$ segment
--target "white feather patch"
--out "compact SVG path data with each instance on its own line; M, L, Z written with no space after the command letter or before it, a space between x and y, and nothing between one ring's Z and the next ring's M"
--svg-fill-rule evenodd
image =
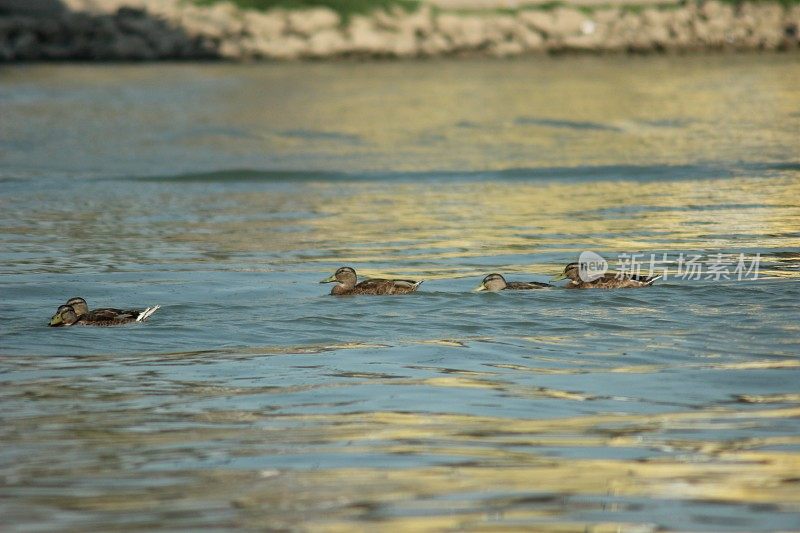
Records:
M160 304L155 306L149 307L140 313L136 320L137 322L141 322L147 319L160 308Z

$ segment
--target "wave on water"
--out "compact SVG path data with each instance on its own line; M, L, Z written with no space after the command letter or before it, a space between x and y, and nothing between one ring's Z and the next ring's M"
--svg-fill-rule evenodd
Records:
M599 165L529 168L511 168L496 170L466 170L462 171L442 170L406 172L382 171L349 172L339 171L283 169L224 169L205 172L193 172L170 175L122 178L161 182L238 182L253 181L257 182L332 181L373 181L390 180L395 181L466 180L473 180L568 181L603 181L614 180L642 182L699 179L723 179L747 176L751 174L775 171L800 171L800 162L738 162L730 164L637 165Z

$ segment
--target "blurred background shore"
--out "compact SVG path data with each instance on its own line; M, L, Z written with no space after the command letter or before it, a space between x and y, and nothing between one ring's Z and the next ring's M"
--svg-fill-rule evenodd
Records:
M716 51L797 51L800 47L800 4L796 0L744 2L651 0L572 0L555 2L539 0L164 0L0 0L0 61L75 60L127 60L222 59L235 61L358 58L417 58L451 56L507 57L551 53L678 53Z

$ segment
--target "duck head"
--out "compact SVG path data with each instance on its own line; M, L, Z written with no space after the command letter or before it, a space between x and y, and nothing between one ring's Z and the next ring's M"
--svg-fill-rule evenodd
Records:
M579 263L574 262L567 264L562 273L554 277L551 281L556 281L565 279L569 279L576 282L580 282L581 281L579 269Z
M349 290L356 286L357 278L356 270L350 267L341 267L332 275L325 279L320 281L320 283L327 283L336 282L339 284L332 290L340 289Z
M494 292L499 291L505 289L507 285L506 281L502 275L495 273L493 273L486 276L478 287L474 289L475 292L484 291L489 291Z
M61 305L58 309L55 315L51 319L49 323L49 327L54 327L69 326L77 322L78 316L72 306L68 305Z
M73 297L68 300L65 305L72 307L74 311L78 316L87 314L89 312L87 303L84 298L78 297Z

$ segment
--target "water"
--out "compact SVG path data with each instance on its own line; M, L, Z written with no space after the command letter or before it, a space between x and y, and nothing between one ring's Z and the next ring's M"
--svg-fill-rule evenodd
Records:
M800 250L799 65L793 55L687 58L566 58L519 61L272 65L22 66L0 70L0 383L0 522L3 530L260 529L462 529L767 531L800 529L800 330L798 320ZM545 281L585 249L613 258L620 253L699 254L707 266L717 254L762 254L758 280L667 280L643 291L544 291L492 294L470 292L488 272L503 272L509 279ZM98 306L163 306L148 324L106 329L45 327L56 306L75 294ZM344 264L365 275L426 279L418 294L395 298L331 298L318 282Z

